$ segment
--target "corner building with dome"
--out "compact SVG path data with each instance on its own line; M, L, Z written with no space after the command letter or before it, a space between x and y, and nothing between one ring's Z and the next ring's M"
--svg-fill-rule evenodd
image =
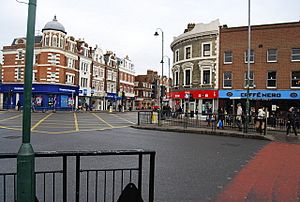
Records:
M36 110L47 110L51 109L68 110L75 109L79 94L78 75L79 77L78 66L77 43L73 36L67 36L67 33L63 25L58 20L54 15L54 19L46 24L42 30L42 35L35 36L35 43L33 63L32 88L32 102L34 105ZM14 109L19 101L23 107L24 80L26 37L19 38L15 38L10 46L3 46L2 84L0 84L0 106L5 109Z

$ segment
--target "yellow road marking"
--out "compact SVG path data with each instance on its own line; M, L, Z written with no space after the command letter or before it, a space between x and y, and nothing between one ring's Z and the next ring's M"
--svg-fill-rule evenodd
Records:
M132 124L136 124L135 123L124 118L116 115L114 114L109 114L111 115L119 118L128 122Z
M78 122L77 115L76 113L72 113L74 114L74 121L75 127L75 131L78 132L79 130Z
M21 128L15 128L3 126L0 126L0 128L11 130L21 131L23 129Z
M101 121L103 122L112 128L114 128L114 126L113 126L107 122L97 115L93 113L92 114Z
M14 116L4 119L0 120L0 122L2 122L8 120L14 119L19 117L23 115L21 114Z
M45 117L36 123L31 129L31 131L32 131L44 121L54 113L51 113L49 114Z

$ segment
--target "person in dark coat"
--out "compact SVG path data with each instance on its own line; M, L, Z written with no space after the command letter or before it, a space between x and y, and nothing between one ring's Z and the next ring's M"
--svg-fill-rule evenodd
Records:
M286 134L288 137L291 127L292 127L294 131L296 137L297 135L296 127L295 125L296 115L294 107L291 107L288 112L287 115L287 129Z
M20 100L18 100L17 105L17 110L20 111L21 105Z

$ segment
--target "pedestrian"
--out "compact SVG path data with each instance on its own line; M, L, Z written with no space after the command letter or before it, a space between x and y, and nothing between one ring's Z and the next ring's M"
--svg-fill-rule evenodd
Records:
M237 106L236 121L237 127L238 125L239 130L242 130L242 120L243 110L240 102Z
M21 105L20 100L18 100L17 105L17 110L20 111Z
M222 107L218 109L218 117L217 128L220 129L224 129L224 125L225 115L223 108Z
M85 107L86 111L89 111L89 106L86 102L85 104Z
M256 128L257 132L258 132L262 133L265 128L265 124L266 114L264 107L260 107L258 111L258 115L257 119Z
M295 125L296 115L294 107L291 107L288 112L287 115L287 128L286 135L289 136L289 133L292 126L293 129L296 137L297 135L296 127Z

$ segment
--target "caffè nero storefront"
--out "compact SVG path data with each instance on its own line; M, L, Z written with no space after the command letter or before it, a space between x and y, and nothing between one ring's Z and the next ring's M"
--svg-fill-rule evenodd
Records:
M267 107L269 111L286 111L292 106L300 109L300 90L250 90L248 95L250 103L250 107L255 107L256 111L260 107ZM223 107L229 113L233 111L238 103L241 103L244 110L246 106L247 94L247 90L219 90L219 107Z

